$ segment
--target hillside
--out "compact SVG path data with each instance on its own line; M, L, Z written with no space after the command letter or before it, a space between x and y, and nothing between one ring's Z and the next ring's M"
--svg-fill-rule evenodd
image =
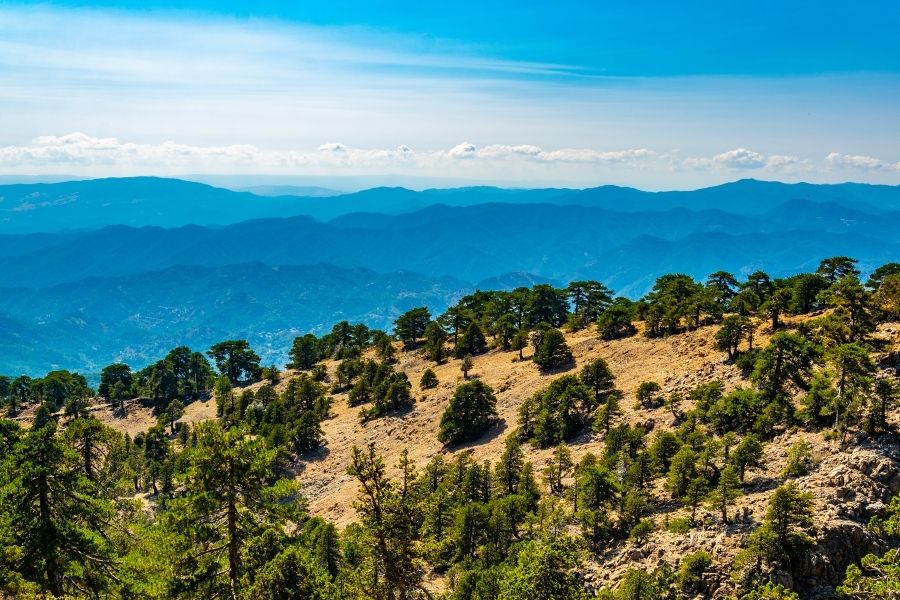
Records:
M457 386L464 382L456 359L436 366L417 352L400 352L397 368L409 376L416 402L412 411L363 424L359 420L360 408L349 407L347 393L333 394L328 418L322 424L325 444L293 465L312 514L345 527L359 519L353 505L360 483L348 474L352 448L372 444L383 457L393 478L401 475L395 466L403 449L420 468L438 454L450 462L460 453L469 453L473 462L494 461L503 453L505 439L517 425L517 414L523 400L557 379L600 357L606 361L616 377L616 390L622 394L623 422L655 432L674 431L678 423L667 407L639 408L631 405L641 381L658 381L664 394L687 393L698 385L721 380L725 392L750 384L713 344L718 326L707 326L668 338L633 337L609 341L599 340L592 328L565 335L576 360L571 368L543 375L528 358L519 362L515 353L494 350L476 358L469 378L481 380L497 391L499 422L473 443L447 447L436 440L440 418ZM729 569L748 534L764 519L766 508L788 460L789 449L801 439L810 443L815 463L810 473L795 479L801 489L813 495L820 555L802 568L800 576L780 575L783 582L802 590L805 598L827 597L849 564L882 544L863 526L870 516L881 514L890 496L900 492L900 452L895 435L872 440L860 435L844 447L826 433L794 428L776 435L765 447L764 467L749 472L744 493L731 511L740 518L724 529L714 523L715 512L702 506L697 520L707 523L685 534L659 529L645 542L619 541L591 558L582 576L595 588L621 583L628 569L643 568L649 571L667 565L676 568L687 555L703 550L713 558L713 568L703 576L715 598L735 589ZM104 422L133 436L157 422L149 407L131 402L124 418L101 404L92 412ZM605 438L586 429L568 443L576 463L588 453L603 454ZM659 484L650 492L661 504L651 515L658 523L675 521L690 514L681 504L664 501L668 494ZM182 422L192 425L215 417L215 404L209 400L189 404ZM900 351L900 325L886 324L874 336L883 341L883 357ZM525 457L540 474L551 459L553 448L540 449L525 445ZM423 371L431 366L441 382L436 389L421 390L418 383ZM427 585L434 592L446 590L449 583L444 573L432 572ZM763 327L754 338L758 347L767 344L770 333ZM277 388L280 393L297 372L285 371ZM337 361L326 361L329 377L334 380ZM889 417L894 427L900 425L900 413L895 408ZM34 412L29 410L19 418L26 423ZM257 390L261 383L241 389ZM686 411L693 407L689 403L680 408Z

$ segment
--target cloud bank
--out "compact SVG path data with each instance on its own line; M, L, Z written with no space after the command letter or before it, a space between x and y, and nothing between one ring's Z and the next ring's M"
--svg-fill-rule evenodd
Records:
M871 157L832 152L821 158L804 158L783 154L765 154L741 147L704 157L683 157L677 152L666 152L643 148L611 150L586 148L546 149L534 144L488 144L482 146L466 141L444 149L418 149L406 144L391 148L357 148L341 142L326 142L307 150L271 150L248 144L202 146L176 142L140 143L74 132L69 134L40 136L25 144L0 147L0 173L68 173L87 176L148 174L173 175L189 173L229 174L350 175L393 173L411 175L467 177L492 181L532 179L561 184L576 184L609 177L613 174L650 172L670 176L683 172L704 172L728 179L744 176L784 178L788 176L819 178L830 176L849 178L873 172L894 176L900 174L900 164Z

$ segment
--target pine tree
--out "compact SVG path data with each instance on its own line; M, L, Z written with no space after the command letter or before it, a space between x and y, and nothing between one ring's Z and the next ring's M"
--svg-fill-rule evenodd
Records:
M547 465L544 470L544 475L551 493L557 496L562 496L565 488L562 480L572 472L573 464L571 452L568 447L564 442L560 442L555 449L549 460Z
M415 348L419 340L424 334L426 326L430 321L431 315L426 307L416 307L399 316L395 322L395 336L402 342L405 349L410 350Z
M423 389L431 389L436 387L439 383L438 379L436 375L433 370L429 368L424 371L422 376L420 380L420 387Z
M354 575L352 583L361 597L371 598L375 600L403 600L413 597L414 592L422 590L422 572L415 540L414 524L421 519L421 509L415 499L401 495L395 482L386 477L384 463L375 451L373 443L364 450L354 447L348 473L360 482L358 498L354 505L364 530L366 556Z
M114 582L114 549L109 539L115 515L112 503L99 497L95 486L82 471L84 462L57 437L55 424L52 420L25 433L0 463L0 541L6 549L13 550L13 568L27 581L36 585L43 591L56 597L79 594L103 595Z
M553 328L540 332L536 338L535 352L532 360L537 364L540 369L545 371L560 367L573 362L574 358L570 350L561 331Z
M252 438L245 428L239 427L224 432L217 422L201 422L195 427L196 443L189 450L184 496L171 500L164 517L167 528L177 536L177 550L180 555L179 576L173 583L172 592L213 597L221 594L236 597L240 594L244 571L241 554L247 540L264 527L282 527L290 520L295 520L304 507L295 482L275 477L276 451L267 448L262 438Z
M596 415L593 424L593 428L595 432L601 432L608 434L614 420L622 414L622 410L618 399L614 394L607 397L606 403L601 406Z
M747 541L747 548L740 557L739 563L745 563L749 560L757 560L776 567L789 569L800 558L801 554L814 546L814 540L808 533L813 525L812 496L802 491L792 482L775 490L770 500L765 518L762 525L750 535Z
M745 473L748 468L757 468L763 465L764 452L762 444L757 437L751 434L744 437L731 454L730 461L737 470L739 480L742 484L745 479Z
M453 351L454 357L461 358L466 356L484 354L487 350L487 342L481 329L476 322L471 322L468 326L463 335L459 337L458 341Z
M517 351L519 360L524 360L523 351L528 345L528 333L523 330L519 330L513 337L511 341L511 349Z
M288 368L303 370L309 370L321 359L319 341L314 334L305 334L294 339L290 353L291 361L288 365Z
M709 497L709 504L711 509L719 511L723 525L728 525L728 517L727 510L741 494L741 484L735 469L731 466L726 466L719 474L719 478L712 490Z
M438 364L442 363L444 359L444 344L447 337L446 333L439 323L433 321L429 322L424 331L425 343L423 350L428 359Z
M465 355L460 361L460 369L463 375L463 379L468 379L468 375L474 365L474 361L470 355Z
M605 360L601 358L597 358L584 366L579 375L582 381L590 388L594 391L595 396L597 403L600 403L602 398L611 393L614 389L615 377Z
M250 347L246 340L230 340L214 344L207 354L214 360L220 373L228 378L232 385L238 385L244 383L252 383L258 381L261 375L260 358Z
M493 391L490 387L478 380L458 386L441 418L438 440L447 443L458 443L477 439L497 419L496 400Z
M495 477L497 484L499 495L517 494L524 464L524 457L519 440L516 435L508 435L505 442L505 449L495 467Z

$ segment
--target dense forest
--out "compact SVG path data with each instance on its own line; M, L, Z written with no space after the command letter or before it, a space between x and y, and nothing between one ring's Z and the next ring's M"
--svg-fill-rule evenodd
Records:
M783 599L805 597L801 575L819 551L812 496L796 482L816 466L804 433L823 435L844 450L866 442L897 447L898 353L876 334L879 327L900 321L900 263L887 263L862 278L854 259L841 256L824 259L815 272L774 279L761 270L740 278L720 270L701 282L682 274L663 275L643 299L630 301L595 281L471 293L438 316L419 306L399 316L391 333L342 321L323 336L308 334L295 338L287 366L266 365L246 340L225 340L202 352L180 346L140 371L118 362L104 367L97 391L77 372L53 371L40 378L0 375L0 446L0 597L310 599L577 599L642 600L696 598ZM357 481L356 522L341 528L310 512L296 477L298 466L330 443L321 428L342 393L362 424L385 418L402 419L417 404L413 386L397 357L413 352L434 366L457 362L461 377L434 434L449 452L417 465L408 455L382 456L375 444L354 448L348 474ZM614 369L601 358L576 365L565 334L585 330L603 341L638 336L673 339L701 327L715 327L715 349L744 376L742 386L728 390L717 380L700 382L686 393L665 393L659 381L643 381L632 398L618 391ZM586 575L586 564L624 540L638 548L660 530L689 535L700 527L724 529L740 526L747 532L725 582L713 576L714 558L699 549L655 570L629 569L619 581L595 582ZM867 525L881 548L847 565L831 595L850 598L896 598L900 592L900 496L894 496ZM462 448L476 444L498 423L496 392L477 375L479 356L505 352L512 361L529 361L548 384L519 402L517 422L506 424L504 452L491 461L477 462ZM98 404L124 414L136 398L152 407L158 424L133 436L118 432L92 415ZM757 472L767 474L774 487L762 521L751 523L735 506ZM766 446L784 433L797 434L783 472L773 473L764 460ZM674 427L654 428L622 418L630 405L667 412ZM214 399L217 419L188 424L181 419L192 402ZM603 441L603 450L574 459L572 447L586 436ZM547 448L552 458L540 469L527 458L535 448ZM439 385L436 373L428 368L416 384L422 391Z

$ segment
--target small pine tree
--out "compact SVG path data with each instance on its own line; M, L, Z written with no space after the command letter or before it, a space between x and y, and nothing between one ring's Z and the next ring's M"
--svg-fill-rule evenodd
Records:
M463 378L467 380L469 371L473 368L474 364L472 357L467 355L461 359L460 365L460 369L463 375Z
M593 424L593 428L595 432L602 432L608 435L613 422L622 412L618 398L614 395L609 395L605 404L601 406L596 415Z
M580 373L579 377L589 388L593 390L597 402L600 402L603 396L612 392L614 388L615 378L606 361L601 358L597 358L584 366Z
M757 468L762 466L764 454L762 444L756 436L751 434L745 437L735 448L731 454L729 459L731 463L736 468L740 482L744 483L746 471L749 468Z
M511 349L517 351L519 360L524 360L523 351L528 345L528 333L523 330L519 330L513 337L511 340Z
M544 470L544 475L551 493L558 496L562 495L565 488L563 482L563 478L567 477L572 471L573 464L571 452L568 447L564 442L560 442L552 454L548 463Z
M711 509L719 511L724 526L728 524L728 509L741 494L740 481L734 468L729 465L720 472L718 481L711 491L709 498L709 505Z
M812 495L801 491L794 483L789 483L775 490L771 498L763 524L748 537L746 549L738 556L738 566L758 561L780 568L788 568L801 554L814 546L814 539L807 533L813 526Z
M646 543L656 528L655 522L651 519L642 519L632 528L629 534L629 540L639 545L642 545Z
M691 515L690 519L692 523L696 523L696 512L700 504L706 496L708 492L708 482L704 476L696 476L689 481L687 485L682 499L691 510Z
M799 440L792 445L788 452L787 463L782 473L783 477L788 478L799 477L808 473L813 465L814 461L811 444L805 440Z
M657 401L661 388L659 384L653 381L645 381L640 384L636 392L636 398L639 404L639 407L652 408Z
M545 371L560 367L573 362L574 358L571 351L566 342L564 336L560 330L551 328L540 333L537 337L535 350L533 360L541 370Z
M453 352L456 358L460 358L469 355L478 355L487 352L487 341L481 329L476 322L472 322L467 328L465 332L459 338Z
M425 344L423 350L429 360L433 361L437 364L441 364L444 359L444 344L448 335L437 321L432 321L425 327Z
M420 380L420 387L423 389L431 389L436 387L439 383L438 379L436 375L433 370L429 368L425 370Z

